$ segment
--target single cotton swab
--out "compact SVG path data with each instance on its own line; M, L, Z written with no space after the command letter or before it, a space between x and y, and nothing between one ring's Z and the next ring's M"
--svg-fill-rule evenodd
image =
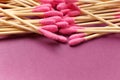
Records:
M74 46L86 41L90 40L94 38L100 37L101 36L106 35L106 33L103 33L99 34L95 34L84 37L80 38L76 38L69 41L69 45L72 46Z

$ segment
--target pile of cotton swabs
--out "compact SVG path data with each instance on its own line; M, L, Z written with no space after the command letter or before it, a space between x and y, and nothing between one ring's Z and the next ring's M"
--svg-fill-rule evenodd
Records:
M119 29L120 21L120 1L118 0L0 0L0 17L1 15L0 22L0 36L7 36L23 34L28 34L34 33L42 35L50 39L58 41L63 43L67 43L67 41L70 46L76 45L89 40L96 38L112 33L120 33L120 27ZM66 35L70 37L68 39L66 36Z

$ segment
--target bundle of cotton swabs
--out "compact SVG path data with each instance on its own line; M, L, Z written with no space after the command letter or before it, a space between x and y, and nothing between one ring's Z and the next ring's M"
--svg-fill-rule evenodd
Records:
M119 24L120 18L120 1L118 0L0 0L0 17L1 15L0 22L0 36L7 36L23 34L28 34L34 33L39 34L48 38L51 39L64 43L67 43L71 46L77 45L83 42L106 35L112 33L120 33L120 27L119 29L120 22ZM69 36L69 38L65 37L68 36Z

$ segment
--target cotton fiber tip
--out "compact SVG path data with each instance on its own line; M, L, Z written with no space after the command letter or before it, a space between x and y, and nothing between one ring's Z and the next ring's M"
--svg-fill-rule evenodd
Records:
M80 15L80 11L72 11L67 14L69 17L75 17Z
M54 0L55 3L60 3L65 2L65 0Z
M73 2L72 4L68 4L68 8L72 10L76 10L80 11L79 7L75 4Z
M40 24L45 25L51 25L56 23L57 22L53 19L45 18L47 19L44 19L40 20Z
M47 7L40 6L35 8L34 7L33 12L46 12L52 10L50 8L46 6Z
M68 42L68 43L70 46L74 46L79 44L87 40L84 38L75 38L77 39L73 39Z
M74 34L69 37L69 41L70 40L83 37L87 35L87 33L77 33L79 34Z
M52 2L52 6L56 9L57 5L60 3L64 2L64 0L55 0Z
M68 4L77 2L79 0L65 0L66 4L67 2Z
M45 30L41 28L39 29L40 33L41 33L46 37L54 40L58 40L58 35L55 34L49 31Z
M58 27L55 25L45 25L47 26L42 26L42 29L49 30L47 31L53 32L57 32L58 31Z
M69 27L69 23L65 21L60 21L62 22L58 22L55 24L59 27L57 28L68 28Z
M50 4L42 4L41 6L52 8L52 5Z
M57 10L61 10L60 11L68 8L66 3L59 3L57 6Z
M69 40L65 37L63 36L62 36L58 36L58 41L65 43Z
M71 28L60 29L59 32L59 33L64 34L70 35L70 34L78 32L77 31L77 29L73 28L69 27Z
M50 39L56 40L62 42L67 42L67 38L63 37L65 36L60 36L56 34L46 30L40 28L39 30L40 32L41 33L46 37Z
M62 17L58 16L52 16L54 17L50 17L50 19L54 19L57 23L58 22L62 21Z
M62 18L63 15L64 14L58 11L47 11L49 12L45 12L43 17L47 17L56 16L61 16Z
M70 9L65 9L63 10L60 11L65 15L71 11Z
M64 21L66 21L71 25L75 24L75 22L74 18L68 17L64 17L64 19L63 17Z
M54 1L52 0L39 0L39 2L44 3L52 3Z

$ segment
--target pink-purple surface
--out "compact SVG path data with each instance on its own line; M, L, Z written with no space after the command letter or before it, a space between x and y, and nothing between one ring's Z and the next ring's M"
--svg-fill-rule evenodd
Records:
M78 46L74 47L70 47L66 44L60 44L54 41L46 39L47 38L33 36L31 37L22 37L0 40L0 80L120 80L120 39L119 35L117 35L112 36L107 36L94 40L88 42Z

